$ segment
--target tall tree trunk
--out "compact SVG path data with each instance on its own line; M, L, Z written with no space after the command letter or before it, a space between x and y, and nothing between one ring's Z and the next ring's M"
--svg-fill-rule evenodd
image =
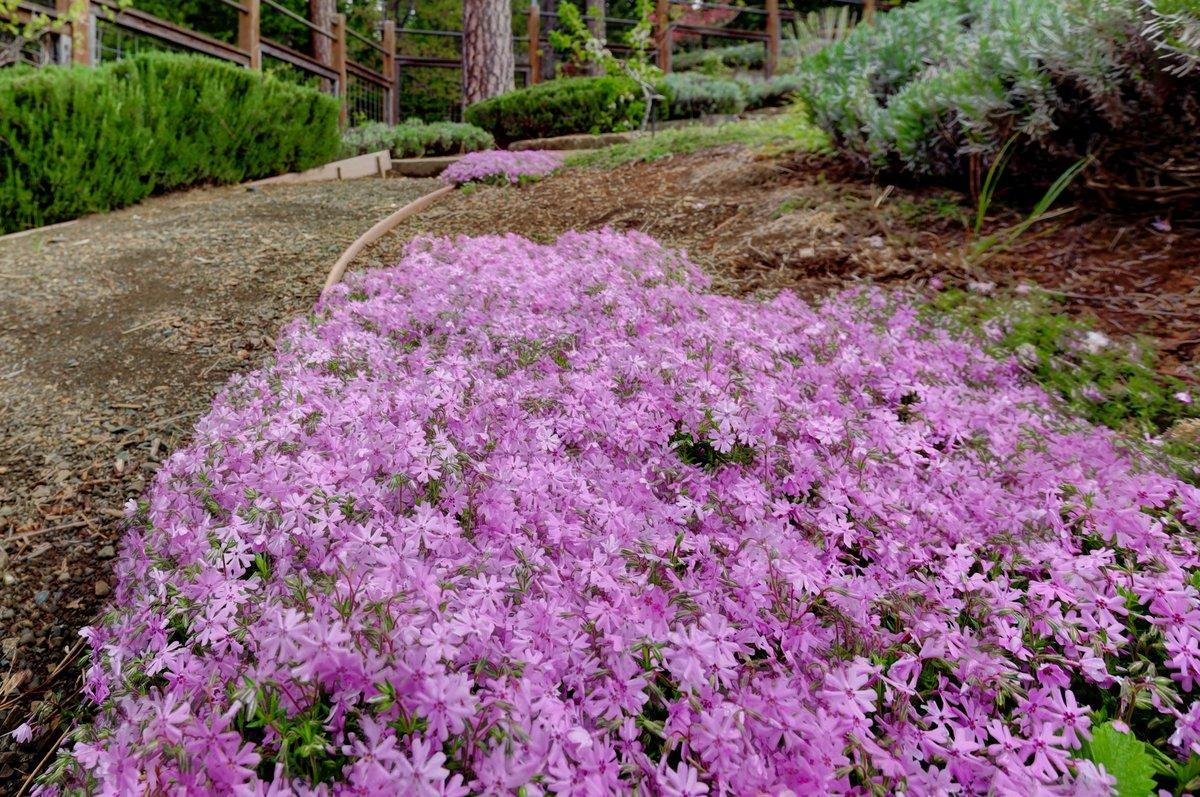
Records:
M310 10L310 20L316 25L326 31L332 30L334 18L336 11L336 0L309 0ZM311 36L312 53L314 58L322 64L328 66L332 64L332 39L313 30Z
M587 9L588 26L592 36L602 42L606 42L606 25L605 21L606 11L606 0L587 0ZM602 74L602 65L594 61L589 61L587 68L589 74L594 76Z
M515 65L512 43L512 20L509 0L463 0L463 85L464 103L469 104L513 90Z

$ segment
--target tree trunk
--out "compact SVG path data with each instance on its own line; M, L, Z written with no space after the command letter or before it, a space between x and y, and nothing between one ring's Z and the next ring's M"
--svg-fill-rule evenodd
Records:
M328 31L332 30L334 18L336 11L336 0L310 0L310 21L322 29ZM312 55L322 65L328 66L332 64L332 40L327 36L312 30L311 36Z
M606 25L605 21L606 11L606 0L587 0L587 16L588 26L592 36L602 42L606 43ZM602 65L594 61L589 61L587 68L588 74L595 76L602 74Z
M512 43L512 20L509 0L463 0L463 92L465 104L471 104L513 90L515 65Z

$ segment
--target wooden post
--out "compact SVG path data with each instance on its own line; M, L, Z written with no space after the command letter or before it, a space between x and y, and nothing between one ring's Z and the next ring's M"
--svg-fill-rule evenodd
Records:
M65 33L70 41L71 59L73 63L85 66L93 65L91 54L91 37L92 15L91 3L87 0L56 0L55 6L57 14L60 18L65 17L69 19ZM78 18L71 19L72 13L78 14Z
M399 87L398 72L396 62L396 42L395 21L386 19L383 24L382 44L384 49L383 75L387 78L388 88L386 92L387 102L386 120L393 125L398 124L398 107Z
M780 13L778 0L766 0L767 20L767 36L765 66L765 75L768 80L775 74L778 66L780 43Z
M529 9L527 31L529 43L529 81L531 85L539 83L541 78L540 48L540 12L537 0L532 0Z
M669 17L670 13L670 0L657 0L655 16L656 34L658 49L658 67L667 74L671 71L671 62L672 46Z
M863 7L863 21L867 24L872 24L874 19L876 8L876 4L875 0L864 0Z
M238 46L249 54L249 68L256 71L261 71L262 67L261 32L261 0L242 0L242 5L239 11Z
M338 76L337 80L336 93L340 101L340 112L339 119L342 126L346 125L348 112L347 103L348 97L347 72L346 23L345 14L335 14L332 31L334 35L332 51L333 62L332 67Z

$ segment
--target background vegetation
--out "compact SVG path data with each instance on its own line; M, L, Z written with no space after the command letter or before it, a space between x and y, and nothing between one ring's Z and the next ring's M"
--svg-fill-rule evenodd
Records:
M645 109L645 104L638 86L630 79L608 76L565 78L522 89L469 106L465 112L464 120L488 131L499 141L505 143L521 139L555 136L576 133L597 133L632 130L640 125Z
M0 73L0 218L0 232L6 233L129 205L155 192L201 183L229 183L316 166L333 158L339 150L338 107L335 99L209 58L153 53L94 69L49 68L36 72Z

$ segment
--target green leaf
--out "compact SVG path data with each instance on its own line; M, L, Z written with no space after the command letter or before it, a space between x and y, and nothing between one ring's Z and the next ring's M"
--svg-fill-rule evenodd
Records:
M1094 728L1091 742L1083 747L1085 757L1104 767L1105 771L1117 779L1117 792L1118 797L1146 797L1154 792L1155 784L1153 777L1156 770L1153 758L1148 751L1145 744L1132 735L1117 730L1110 721Z

